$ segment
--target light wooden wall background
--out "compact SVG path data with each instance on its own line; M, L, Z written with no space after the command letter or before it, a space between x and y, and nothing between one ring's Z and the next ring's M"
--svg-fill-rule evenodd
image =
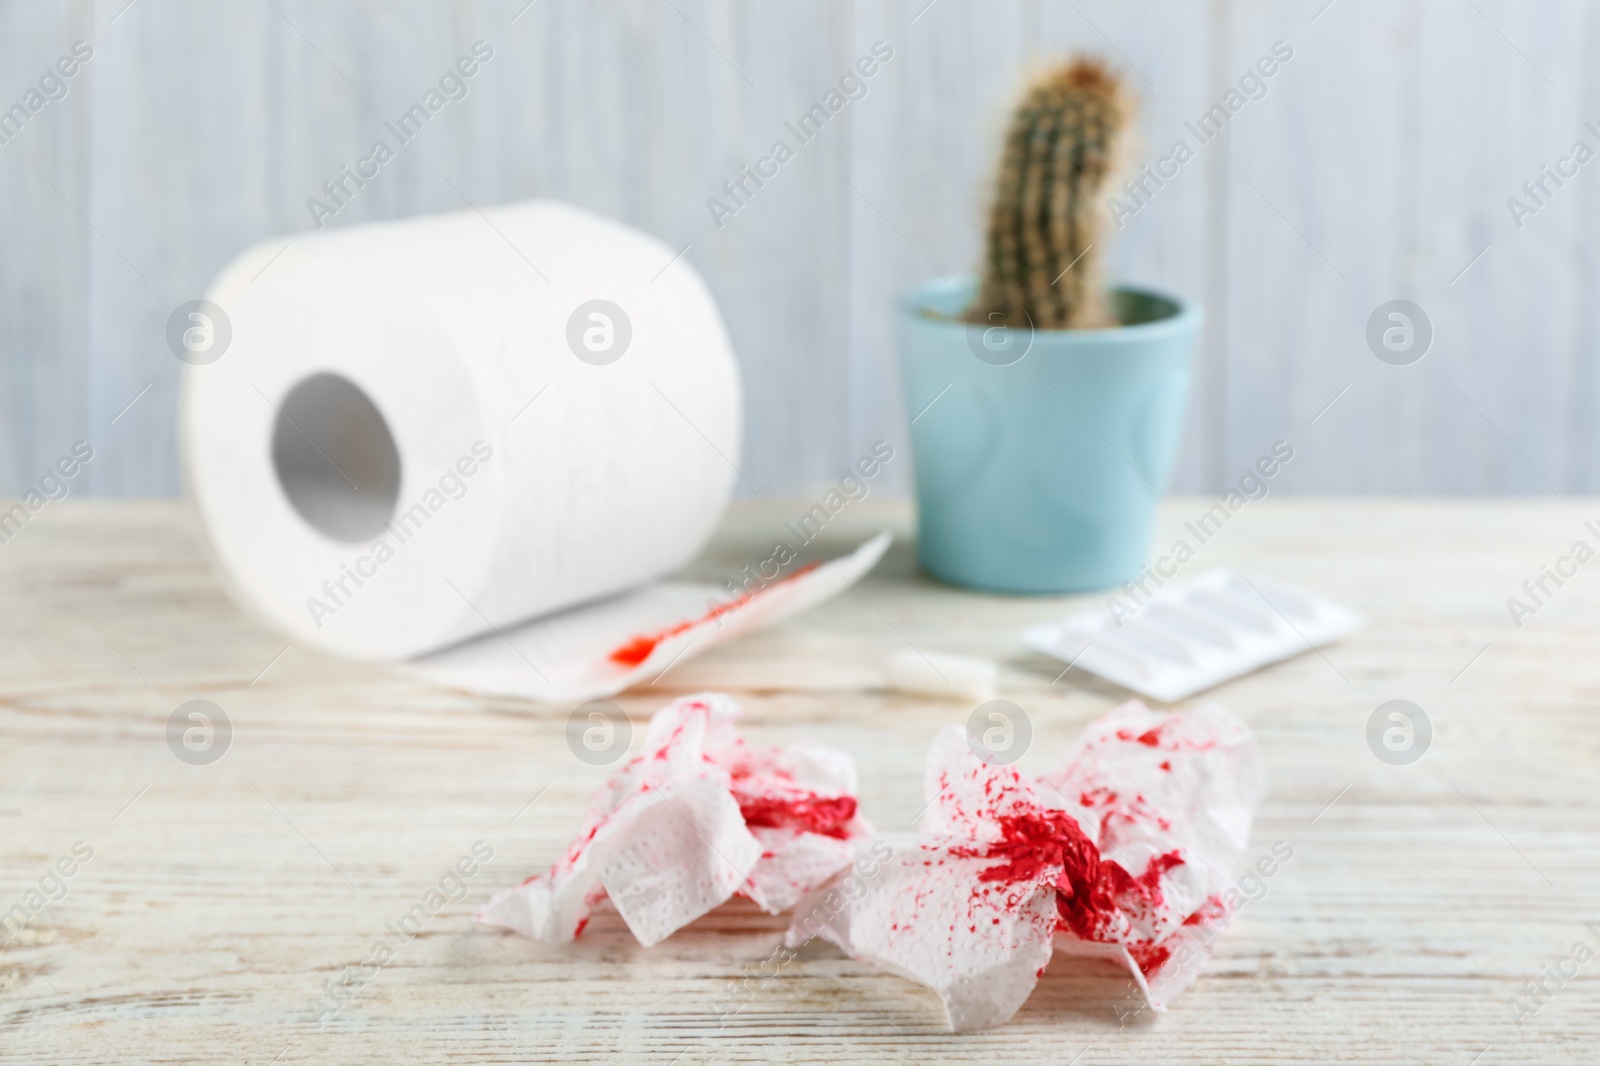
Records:
M1297 450L1277 489L1357 493L1595 492L1599 486L1596 358L1600 161L1589 164L1519 231L1504 201L1570 146L1600 114L1600 9L1575 0L1144 0L913 0L873 3L731 0L133 0L0 0L0 104L10 105L78 38L92 43L95 59L0 155L0 493L16 493L80 437L97 448L83 488L102 495L179 492L174 416L177 363L162 339L166 317L247 242L311 227L304 201L481 37L496 57L333 224L461 208L460 191L477 204L558 196L627 221L681 248L718 295L743 365L749 416L742 467L763 493L796 492L836 474L880 436L904 446L907 426L893 351L890 296L920 277L971 268L989 168L1008 105L1028 69L1067 50L1086 47L1122 62L1143 97L1146 147L1161 152L1277 39L1291 43L1295 58L1114 240L1115 273L1202 299L1210 314L1175 489L1218 491L1281 438ZM719 231L704 204L881 37L896 53L858 100ZM1411 368L1380 364L1363 341L1368 313L1393 296L1420 302L1435 323L1434 350ZM891 464L888 489L906 491L910 463Z

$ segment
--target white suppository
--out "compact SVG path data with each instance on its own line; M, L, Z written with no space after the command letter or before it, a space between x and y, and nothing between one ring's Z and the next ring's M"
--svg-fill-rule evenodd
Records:
M1028 646L1164 703L1177 701L1264 666L1330 643L1364 626L1366 620L1358 613L1310 592L1280 583L1260 572L1218 568L1161 588L1142 604L1122 610L1109 606L1070 615L1061 622L1024 629L1021 640Z

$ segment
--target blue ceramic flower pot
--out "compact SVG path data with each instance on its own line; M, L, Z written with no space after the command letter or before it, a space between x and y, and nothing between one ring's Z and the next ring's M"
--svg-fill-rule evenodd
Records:
M899 310L899 342L916 469L920 564L934 576L954 584L1003 593L1067 593L1114 586L1136 576L1146 556L1155 509L1170 474L1187 402L1193 345L1203 315L1197 306L1160 293L1125 287L1112 292L1121 327L1086 330L1005 329L964 323L957 318L973 299L973 281L927 281L903 296Z

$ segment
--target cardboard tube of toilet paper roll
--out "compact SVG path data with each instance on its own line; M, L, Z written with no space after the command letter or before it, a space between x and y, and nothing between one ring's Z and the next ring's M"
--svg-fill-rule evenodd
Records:
M625 226L560 203L538 202L297 236L252 247L225 268L207 294L181 389L181 439L186 481L215 559L237 601L299 643L361 659L403 660L640 586L683 565L701 550L730 497L740 452L741 408L737 368L726 332L705 283L672 249Z

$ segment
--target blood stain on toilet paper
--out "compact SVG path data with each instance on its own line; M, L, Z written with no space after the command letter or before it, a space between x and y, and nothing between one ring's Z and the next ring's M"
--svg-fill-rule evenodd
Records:
M1056 907L1063 925L1082 940L1095 941L1103 939L1120 909L1135 900L1151 907L1164 903L1159 881L1164 874L1185 862L1179 851L1173 850L1152 858L1141 875L1134 876L1117 862L1102 858L1100 849L1088 838L1076 819L1065 811L1029 804L1024 809L998 818L999 840L950 850L956 857L1004 860L978 874L979 885L996 883L1018 887L1029 896L1041 882L1049 881L1056 890ZM1157 945L1129 943L1127 948L1146 974L1166 959ZM982 887L973 889L974 903L988 894ZM1107 810L1107 817L1119 813L1132 818L1132 811Z
M492 897L479 912L479 919L549 943L569 941L581 933L592 910L604 904L615 908L642 945L654 944L735 895L747 897L768 913L778 914L852 864L854 846L872 835L872 827L857 812L854 765L845 752L806 742L781 748L746 743L734 726L742 712L726 695L706 693L677 700L652 717L644 751L620 767L597 792L578 837L550 869Z
M813 796L797 799L784 799L767 796L741 796L736 788L734 794L747 826L754 828L788 829L822 835L842 840L849 838L851 825L857 810L857 799L852 796L828 797Z
M681 622L650 634L635 636L612 651L606 658L622 666L635 667L645 662L659 645L665 641L739 610L777 586L790 582L815 569L820 565L820 560L814 560L782 578L758 590L747 592L734 599L716 605L697 618Z
M1230 913L1220 896L1247 841L1252 812L1265 787L1258 754L1248 727L1212 705L1166 715L1131 701L1090 724L1059 769L1034 777L980 759L965 729L950 725L937 734L929 753L925 808L915 833L879 837L894 850L882 874L830 910L826 886L800 902L785 943L796 946L819 934L857 958L926 984L939 995L953 1031L989 1028L1006 1022L1025 1001L1053 953L1085 956L1126 965L1151 1009L1161 1010L1201 972Z

